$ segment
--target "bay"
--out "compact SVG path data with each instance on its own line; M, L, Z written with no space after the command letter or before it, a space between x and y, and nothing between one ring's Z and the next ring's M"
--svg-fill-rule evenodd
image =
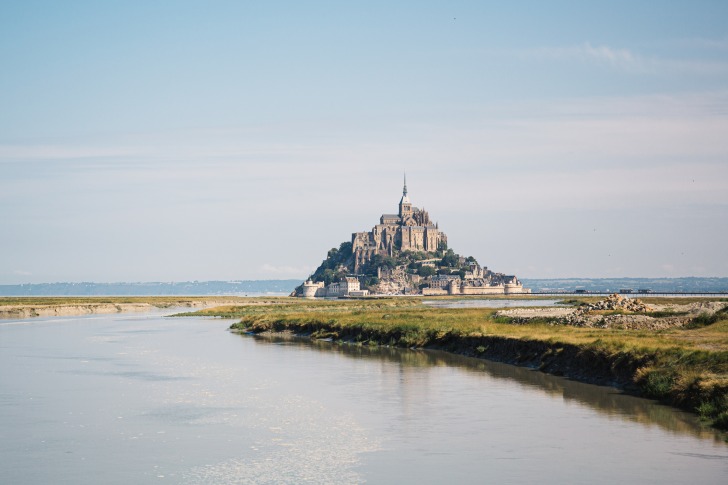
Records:
M194 318L167 318L159 313L104 315L0 322L0 483L400 483L584 483L724 483L728 472L728 447L716 432L701 426L694 416L604 387L574 382L527 369L437 352L365 347L294 339L253 337L228 333L229 320Z

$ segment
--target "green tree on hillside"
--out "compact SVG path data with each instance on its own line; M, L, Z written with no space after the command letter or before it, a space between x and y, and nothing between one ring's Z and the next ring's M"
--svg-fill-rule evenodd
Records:
M459 257L452 249L448 249L441 261L441 266L452 267L457 267L459 264Z
M383 267L391 269L395 267L397 263L396 259L390 256L386 256L379 254L375 254L371 261L371 266L376 269L377 268Z
M430 266L421 266L418 270L418 274L423 277L429 277L434 276L436 273L436 269Z
M352 253L352 242L346 241L341 243L339 247L331 248L327 253L327 257L315 271L311 277L313 281L322 281L326 284L336 281L352 271L353 258Z

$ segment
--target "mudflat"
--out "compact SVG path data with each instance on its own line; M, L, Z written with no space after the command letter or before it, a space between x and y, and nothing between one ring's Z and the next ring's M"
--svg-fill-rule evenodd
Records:
M243 297L5 297L0 299L0 319L20 319L36 317L63 316L71 316L89 314L105 314L127 312L140 312L149 311L159 308L181 307L198 308L245 302Z

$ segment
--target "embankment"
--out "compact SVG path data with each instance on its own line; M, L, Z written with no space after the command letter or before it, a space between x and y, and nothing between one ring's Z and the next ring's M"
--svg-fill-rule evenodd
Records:
M562 342L489 335L462 335L455 331L413 332L407 330L382 328L374 329L363 326L339 326L334 322L305 322L280 320L269 324L257 325L249 321L231 325L231 330L256 334L266 332L288 332L298 336L361 345L380 345L407 348L421 348L444 351L479 358L528 367L552 374L559 375L590 383L615 386L630 391L638 390L634 377L639 369L651 364L655 360L646 355L633 355L627 352L615 352L611 349L597 345L571 344Z
M100 298L81 298L71 297L67 298L51 297L49 298L4 298L0 300L0 319L23 319L37 317L72 316L91 314L108 314L126 312L144 312L162 308L180 307L199 308L240 303L243 299L234 297L226 298L196 297L182 298L140 297L124 298L120 297Z
M13 306L7 305L0 308L0 318L5 319L22 319L36 317L61 316L70 316L90 314L105 314L125 312L140 312L149 311L156 308L149 304L139 304L121 303L117 304L105 303L93 303L91 304L53 305L35 305L27 306L23 305Z

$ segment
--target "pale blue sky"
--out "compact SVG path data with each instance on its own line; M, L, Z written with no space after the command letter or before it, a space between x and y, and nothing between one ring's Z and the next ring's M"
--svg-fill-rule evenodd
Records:
M728 276L728 1L656 2L361 2L5 1L0 8L0 284L65 281L161 281L305 277L334 246L376 223L381 212L393 212L400 197L402 170L407 170L411 200L438 220L455 251L474 256L489 268L525 277Z

